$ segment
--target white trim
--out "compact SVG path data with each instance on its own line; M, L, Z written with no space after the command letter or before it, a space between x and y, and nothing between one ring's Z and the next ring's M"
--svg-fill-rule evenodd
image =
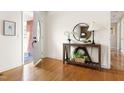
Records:
M21 35L22 33L21 45L22 49L21 47L22 51L21 49L21 54L22 58L20 59L22 59L22 63L24 66L24 53L23 46L24 38L23 40L24 35L22 34L24 34L23 29L23 10L21 13L21 27L22 31Z
M121 53L124 54L124 50L121 50Z
M17 64L19 65L15 65L4 68L6 69L0 70L0 73L10 70L14 69L18 67L22 66L22 64Z
M102 63L101 68L108 69L112 68L110 67L112 66L108 67L107 65L103 64Z
M43 59L39 59L34 65L35 66L37 66L42 60ZM33 63L34 63L34 62L33 61Z

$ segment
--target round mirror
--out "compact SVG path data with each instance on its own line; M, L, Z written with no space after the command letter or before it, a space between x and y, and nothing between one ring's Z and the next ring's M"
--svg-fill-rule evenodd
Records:
M40 19L39 21L38 19L37 24L37 41L40 41L41 31Z
M80 23L76 25L73 29L73 36L76 40L80 41L84 41L90 38L91 34L92 33L88 31L89 25L85 23Z

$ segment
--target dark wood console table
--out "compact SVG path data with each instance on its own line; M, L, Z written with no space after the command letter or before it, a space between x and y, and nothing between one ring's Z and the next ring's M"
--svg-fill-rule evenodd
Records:
M66 62L70 64L78 65L86 67L95 68L99 69L100 71L101 69L101 45L99 44L84 44L70 43L71 44L67 43L63 43L63 64L67 63ZM68 59L69 54L70 56L70 48L71 46L80 47L85 47L85 48L89 47L93 48L91 47L98 48L98 62L91 62L93 61L83 63L79 62L75 62L70 60L71 59Z

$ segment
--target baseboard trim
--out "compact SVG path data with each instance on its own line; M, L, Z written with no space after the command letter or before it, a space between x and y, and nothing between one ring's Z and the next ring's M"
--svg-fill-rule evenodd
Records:
M101 68L106 69L112 69L106 65L103 64L102 63Z
M59 61L63 61L60 59L48 57L46 57L42 59L49 59Z
M15 69L19 67L22 67L24 65L22 64L14 66L13 66L5 69L1 71L0 70L0 74L6 72L10 71L11 70Z

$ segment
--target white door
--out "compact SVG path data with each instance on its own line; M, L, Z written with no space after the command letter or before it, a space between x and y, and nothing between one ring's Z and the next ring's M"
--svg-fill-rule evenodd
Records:
M42 42L41 38L42 32L41 34L42 30L41 32L42 28L41 30L42 26L41 17L40 12L34 12L34 18L33 25L33 29L32 42L32 51L33 61L34 65L37 65L42 59L42 47L41 42Z

